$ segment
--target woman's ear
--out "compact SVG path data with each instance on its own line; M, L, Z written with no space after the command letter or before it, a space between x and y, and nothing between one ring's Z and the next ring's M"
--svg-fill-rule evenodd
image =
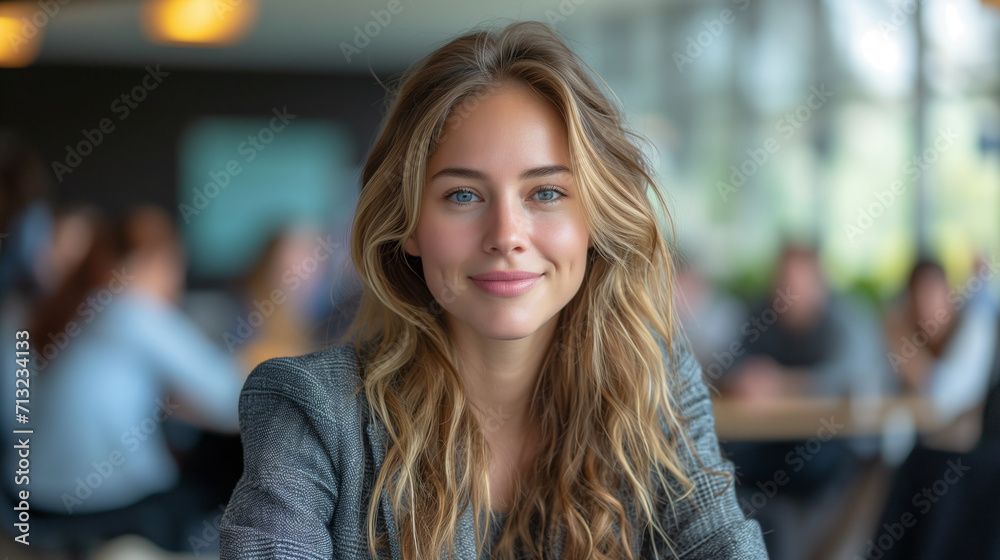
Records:
M418 243L417 243L414 235L410 235L404 243L404 249L406 253L412 256L416 257L420 257L420 252Z

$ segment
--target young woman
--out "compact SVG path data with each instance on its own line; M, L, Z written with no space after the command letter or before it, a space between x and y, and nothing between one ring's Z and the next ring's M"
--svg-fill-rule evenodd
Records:
M732 490L731 464L719 456L710 403L700 370L675 322L671 299L671 259L652 194L663 208L646 160L580 59L547 26L529 21L457 38L418 63L405 75L366 165L352 235L352 258L366 288L348 343L306 356L268 360L251 372L240 400L246 470L230 501L221 526L222 558L556 558L766 558L758 523L743 517Z

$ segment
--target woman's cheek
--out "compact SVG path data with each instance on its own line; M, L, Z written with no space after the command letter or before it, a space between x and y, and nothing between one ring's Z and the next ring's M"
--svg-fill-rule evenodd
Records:
M457 216L452 214L434 213L426 215L418 229L422 258L425 268L432 267L438 269L434 276L447 276L446 270L458 267L473 254L478 238L478 229L477 222L467 216Z
M555 256L561 255L564 259L580 253L586 254L588 242L588 232L585 223L571 215L557 215L538 222L536 226L536 241L543 243L548 248L558 251Z

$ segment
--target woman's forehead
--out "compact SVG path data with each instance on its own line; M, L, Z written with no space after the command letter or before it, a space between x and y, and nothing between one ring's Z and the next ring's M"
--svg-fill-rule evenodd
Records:
M567 131L563 119L550 102L526 86L520 85L506 85L490 90L487 94L476 97L476 102L468 101L455 109L447 120L439 142L427 165L428 177L447 167L463 167L482 170L491 174L519 174L528 169L552 165L570 166Z

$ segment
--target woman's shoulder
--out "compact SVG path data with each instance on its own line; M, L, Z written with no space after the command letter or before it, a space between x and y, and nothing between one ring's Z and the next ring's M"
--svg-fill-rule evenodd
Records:
M243 400L259 394L279 395L325 414L341 410L346 406L353 408L363 402L363 391L357 391L362 386L358 355L351 344L341 344L303 355L271 358L257 365L248 376L241 394Z
M688 390L692 381L699 379L702 369L693 352L692 345L682 327L673 332L669 344L654 332L653 335L659 346L663 357L666 371L674 383L678 384L677 389L682 390Z

